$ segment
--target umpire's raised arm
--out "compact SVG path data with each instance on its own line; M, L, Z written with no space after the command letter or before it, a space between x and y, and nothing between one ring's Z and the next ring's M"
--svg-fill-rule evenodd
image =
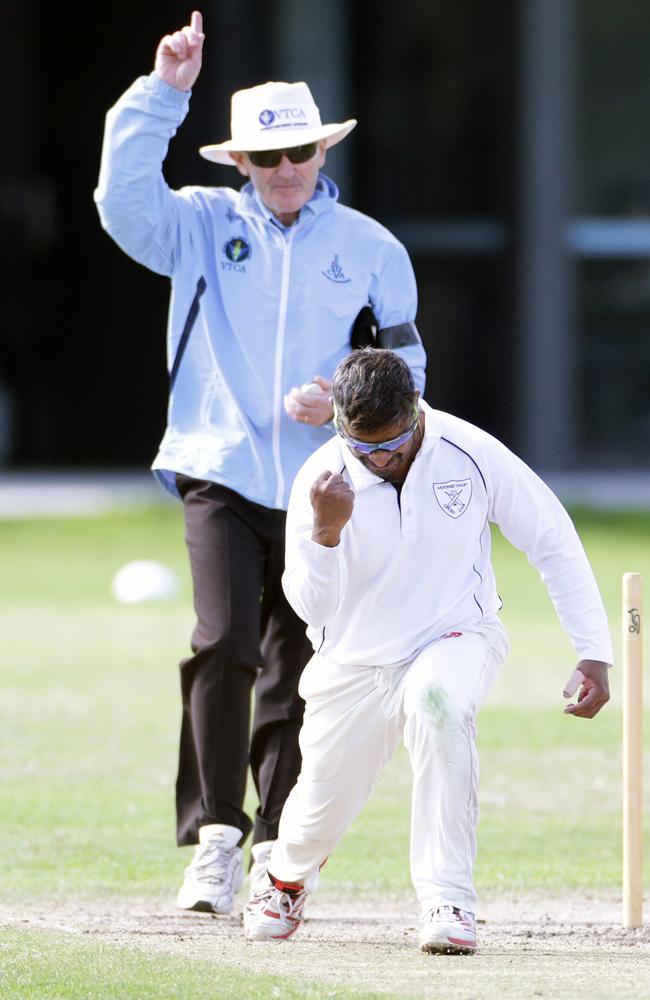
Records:
M187 203L167 185L161 169L170 141L188 113L190 89L200 73L204 38L201 12L192 13L191 24L161 38L156 51L154 71L133 84L107 113L98 184L94 196L102 226L121 248L133 259L159 274L171 276L181 252L179 213L188 213Z

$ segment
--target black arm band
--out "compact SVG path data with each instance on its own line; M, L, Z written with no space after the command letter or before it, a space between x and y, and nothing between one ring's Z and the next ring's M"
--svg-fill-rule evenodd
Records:
M386 349L395 349L415 344L421 344L421 339L414 322L408 322L379 330L377 336L377 346Z

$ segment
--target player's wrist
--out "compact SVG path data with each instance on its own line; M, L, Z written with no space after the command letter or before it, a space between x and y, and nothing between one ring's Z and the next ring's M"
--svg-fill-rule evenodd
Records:
M325 547L332 548L337 546L340 541L340 529L324 528L319 528L314 526L311 537L314 542Z

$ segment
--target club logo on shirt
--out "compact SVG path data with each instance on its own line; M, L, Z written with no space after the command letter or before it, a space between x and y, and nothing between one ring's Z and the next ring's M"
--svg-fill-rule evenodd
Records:
M252 251L249 243L241 237L234 237L227 241L223 248L223 252L227 258L227 262L221 261L222 269L234 271L245 272L244 262L251 257Z
M340 266L338 254L335 254L327 270L320 272L328 279L336 283L348 283L351 279L345 275L342 267Z
M434 495L442 511L450 517L455 519L461 516L470 504L472 493L472 479L464 479L433 484Z

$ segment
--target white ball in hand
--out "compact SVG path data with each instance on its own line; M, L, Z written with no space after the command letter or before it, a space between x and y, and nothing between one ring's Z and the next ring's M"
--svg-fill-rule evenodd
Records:
M307 394L319 394L324 391L318 383L313 382L303 384L300 388L300 391Z

